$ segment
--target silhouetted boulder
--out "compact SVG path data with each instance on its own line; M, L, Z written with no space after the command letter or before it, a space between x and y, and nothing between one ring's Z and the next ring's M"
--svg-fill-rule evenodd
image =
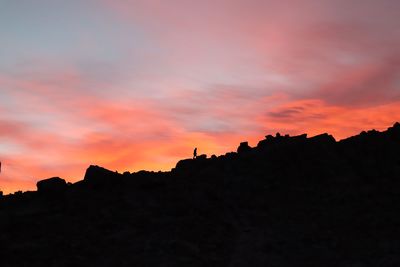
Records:
M200 154L202 155L198 155L195 159L188 159L180 160L176 165L176 167L172 170L175 171L194 171L203 169L210 161L211 163L211 159L207 159L207 155L205 154Z
M271 144L274 139L273 138L271 135L272 138L268 137L266 139L259 141L256 147L259 149L266 149L268 146L268 144Z
M123 175L116 172L113 172L102 167L94 165L91 165L86 171L84 178L84 181L89 185L99 186L102 185L109 185L107 184L118 182L118 181L122 176Z
M242 154L240 153L245 153L251 150L251 148L248 144L248 142L241 142L238 148L237 149L237 153Z
M301 134L301 135L289 137L292 139L290 140L299 141L303 141L307 139L307 134Z
M333 136L326 133L318 135L317 135L308 139L309 140L314 143L325 144L332 144L336 142L336 141Z
M198 160L203 160L207 159L207 155L206 154L202 154L198 156L195 158Z
M40 193L53 193L60 192L65 190L67 186L67 184L65 180L58 177L54 177L48 179L42 180L38 182L37 183L37 191Z
M192 166L194 166L194 160L192 159L183 159L185 160L181 160L177 162L175 169L187 169L191 167Z

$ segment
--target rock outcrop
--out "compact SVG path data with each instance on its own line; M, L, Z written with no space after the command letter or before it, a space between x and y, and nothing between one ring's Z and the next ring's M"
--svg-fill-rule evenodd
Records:
M37 183L37 191L40 193L58 193L63 191L66 190L67 186L67 184L65 180L58 177L54 177L48 179L42 180L38 182Z
M251 150L251 148L248 144L248 142L241 142L237 150L237 153L242 154L240 153L245 153Z
M110 184L111 183L115 183L119 181L122 177L124 175L117 173L119 172L113 172L102 167L94 165L92 165L87 168L83 181L88 185L91 186L106 186Z

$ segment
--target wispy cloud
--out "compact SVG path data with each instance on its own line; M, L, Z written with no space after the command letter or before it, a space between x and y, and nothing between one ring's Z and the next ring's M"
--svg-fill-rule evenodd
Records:
M88 164L99 164L114 170L170 169L179 158L190 157L194 146L199 147L200 153L217 154L234 149L245 138L253 144L266 134L278 132L294 134L330 132L340 139L368 128L384 129L399 119L400 95L399 59L400 35L398 27L400 4L395 0L372 1L290 1L202 1L111 1L85 2L73 1L62 3L39 0L15 4L10 0L0 11L0 28L4 34L0 47L0 159L3 163L3 171L0 177L0 189L7 192L19 189L32 189L38 179L59 175L73 181L80 179Z

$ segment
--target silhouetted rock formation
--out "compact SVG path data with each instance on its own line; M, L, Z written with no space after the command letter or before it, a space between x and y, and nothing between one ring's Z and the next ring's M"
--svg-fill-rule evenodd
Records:
M291 266L323 267L378 266L400 266L400 215L400 124L396 123L385 132L369 131L338 142L330 135L324 134L308 138L306 134L292 137L285 135L267 136L253 148L243 141L236 151L209 158L205 155L179 161L170 172L126 172L121 174L96 166L89 166L83 180L73 184L66 184L62 178L52 178L38 182L38 192L18 192L0 197L0 257L2 266Z
M240 153L245 153L251 150L251 148L248 144L248 142L241 142L237 150L237 153L242 154Z
M116 172L113 172L104 168L97 166L91 165L86 171L83 182L89 186L97 187L98 186L105 186L114 184L119 182L123 175L120 174Z
M37 183L37 191L40 193L58 193L67 189L67 185L65 180L58 177L54 177L48 179L42 180L38 182Z

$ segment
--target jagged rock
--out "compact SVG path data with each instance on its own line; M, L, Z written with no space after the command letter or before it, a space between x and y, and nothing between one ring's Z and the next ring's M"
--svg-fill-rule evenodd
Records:
M265 138L265 140L270 141L274 140L274 136L270 135L266 135Z
M292 140L299 141L303 141L307 139L307 134L301 134L301 135L290 137Z
M304 143L308 140L307 138L307 134L304 134L296 136L291 137L287 134L283 137L279 134L277 133L276 137L269 135L266 136L266 139L259 141L256 148L260 150L266 150L266 151L270 150L279 149L280 147L290 145Z
M395 134L399 135L400 133L400 123L398 122L396 122L393 126L388 129L388 131L390 134L397 135Z
M314 143L325 144L331 144L336 142L335 138L333 136L326 133L318 135L317 135L308 139L310 141Z
M237 153L242 154L240 153L245 153L251 150L251 148L248 144L248 142L241 142L238 148L237 149Z
M65 180L61 178L57 177L47 179L37 182L37 191L40 193L51 193L58 192L66 190L67 186L67 184Z

